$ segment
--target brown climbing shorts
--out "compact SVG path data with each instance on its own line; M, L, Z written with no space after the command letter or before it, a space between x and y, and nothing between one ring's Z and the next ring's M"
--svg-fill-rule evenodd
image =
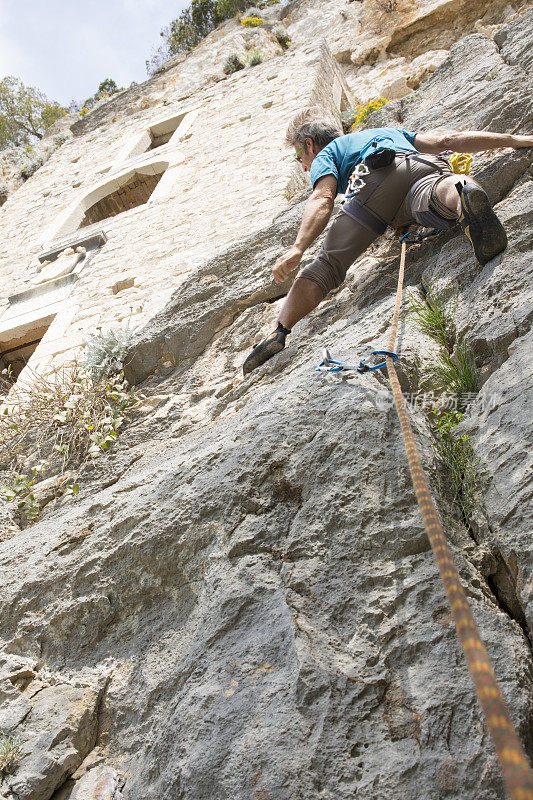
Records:
M446 158L421 153L422 162L412 158L396 157L395 162L388 167L373 171L363 178L365 185L356 195L358 203L368 210L383 225L380 232L349 215L350 201L346 201L344 210L334 219L317 257L297 274L297 278L306 278L318 284L325 296L344 281L348 268L388 226L395 228L416 223L446 230L456 224L456 218L436 197L435 188L440 181L453 172Z

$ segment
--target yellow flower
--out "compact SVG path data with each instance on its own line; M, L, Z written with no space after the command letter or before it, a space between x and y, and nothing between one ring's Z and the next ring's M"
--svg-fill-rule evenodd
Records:
M358 105L353 109L354 118L354 122L350 130L354 131L360 126L364 124L372 112L380 108L388 102L386 98L380 97L373 100L371 100L365 105Z
M247 27L251 27L262 26L264 23L264 19L257 17L245 17L241 19L241 26Z

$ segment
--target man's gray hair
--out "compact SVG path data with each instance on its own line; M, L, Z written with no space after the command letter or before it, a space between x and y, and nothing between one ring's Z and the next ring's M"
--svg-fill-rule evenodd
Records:
M325 146L335 139L343 135L336 122L328 118L317 109L306 109L295 117L290 124L287 130L286 137L286 142L288 146L304 145L307 138L311 138L313 142L321 148Z

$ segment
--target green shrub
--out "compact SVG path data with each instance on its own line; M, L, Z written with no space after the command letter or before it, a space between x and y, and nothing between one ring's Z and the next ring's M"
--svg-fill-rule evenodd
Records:
M59 147L63 145L67 141L71 138L71 134L65 131L55 135L53 138L53 140L55 147Z
M192 0L190 6L183 10L179 16L171 22L169 26L161 32L166 42L169 57L184 52L188 52L198 45L219 23L245 10L247 4L241 0Z
M43 154L36 154L22 166L19 171L20 177L26 180L30 177L45 163L46 159Z
M456 339L456 330L454 318L458 300L458 293L456 287L440 289L437 282L429 280L424 283L425 298L414 292L407 293L408 302L406 316L417 329L437 342L442 348L451 353Z
M255 47L249 51L248 58L248 65L252 67L258 65L263 62L263 57L261 52L259 48Z
M244 69L245 65L238 56L237 54L233 53L226 58L223 68L223 70L226 75L230 75L237 71Z
M23 752L24 743L17 737L6 733L0 729L0 775L12 773L18 765L22 756L27 754Z
M4 500L9 501L16 499L18 510L28 519L33 520L37 518L40 512L40 504L36 499L32 491L32 486L36 483L40 471L37 467L33 467L30 472L30 475L21 474L14 472L10 477L9 484L0 486L0 495Z
M458 342L455 351L452 355L442 349L428 368L427 376L433 387L437 389L443 389L457 396L464 394L476 394L479 388L477 371L473 351L466 337Z
M41 475L63 475L69 468L76 468L110 448L115 441L124 422L128 411L139 399L128 387L121 372L94 380L79 364L75 363L58 369L45 377L38 375L4 406L0 415L0 462L5 474L4 483L0 490L5 500L16 501L19 512L27 519L33 520L39 515L40 509L32 488ZM80 490L77 481L68 486L66 478L62 490L75 494Z
M110 97L117 92L123 91L123 87L118 87L115 81L110 78L105 78L99 85L97 90L94 95L88 98L82 103L72 103L71 110L79 113L84 116L99 102L102 100Z
M443 474L439 481L439 490L442 496L446 497L460 514L465 524L469 525L474 511L480 505L484 482L481 477L479 460L475 455L469 436L465 434L459 435L455 429L461 421L463 416L460 412L453 410L449 411L435 410L430 415L435 442L435 448L443 467Z
M67 113L67 109L62 107L57 102L49 101L43 93L32 87L26 87L21 80L13 76L7 76L0 80L0 150L12 147L24 146L42 138L45 130L51 126L56 120Z
M279 24L272 29L272 33L275 37L280 45L283 49L287 49L291 43L289 34L287 30L283 25Z
M216 20L221 21L231 18L244 11L247 5L246 0L217 0L215 3Z
M84 366L93 379L97 381L111 374L120 372L123 368L125 355L133 332L127 327L125 328L111 328L104 333L100 330L95 334L90 334L85 343L85 359Z

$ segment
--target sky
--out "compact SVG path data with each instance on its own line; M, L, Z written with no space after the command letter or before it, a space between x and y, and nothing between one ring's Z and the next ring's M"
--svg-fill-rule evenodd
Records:
M153 49L161 45L160 31L189 4L189 0L66 0L0 0L0 79L10 74L19 78L28 86L33 86L44 92L49 99L68 106L72 100L79 102L93 95L104 78L112 78L118 86L126 87L134 80L140 83L147 78L145 63Z

